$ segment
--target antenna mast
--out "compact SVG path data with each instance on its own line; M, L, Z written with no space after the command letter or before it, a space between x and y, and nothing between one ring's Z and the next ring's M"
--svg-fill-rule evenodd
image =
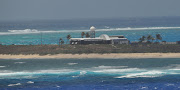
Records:
M41 33L41 46L42 44L42 31Z

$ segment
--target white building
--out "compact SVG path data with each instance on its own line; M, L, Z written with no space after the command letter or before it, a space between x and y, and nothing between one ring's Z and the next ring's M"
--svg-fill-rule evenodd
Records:
M70 40L70 44L129 44L129 40L122 35L109 36L105 34L100 35L99 37L95 37L95 28L93 25L90 29L90 38L71 38Z
M93 26L91 27L90 28L90 36L91 38L95 38L95 29L97 29Z

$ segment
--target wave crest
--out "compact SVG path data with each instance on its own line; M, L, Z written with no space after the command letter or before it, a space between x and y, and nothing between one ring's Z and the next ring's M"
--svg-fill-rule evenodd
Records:
M162 75L162 74L166 74L166 72L158 71L146 71L148 72L144 72L138 73L128 74L124 76L114 77L117 78L131 78L144 77L158 77Z
M15 33L19 32L24 33L33 33L40 32L38 30L34 29L30 30L32 29L27 29L23 30L7 30L10 32Z
M8 30L8 32L0 32L0 35L16 34L26 34L41 33L54 33L63 32L61 33L66 32L79 32L90 31L88 30L54 30L42 31L34 29L26 29L22 30ZM180 29L180 27L145 27L135 28L127 27L125 28L111 28L103 29L99 29L95 30L98 32L105 31L116 31L131 30L159 30L174 29Z
M103 29L99 29L98 31L104 30L104 31L117 30L155 30L164 29L162 30L167 29L180 29L180 27L149 27L135 28L128 27L126 28L117 28ZM97 30L96 29L96 31L97 31Z

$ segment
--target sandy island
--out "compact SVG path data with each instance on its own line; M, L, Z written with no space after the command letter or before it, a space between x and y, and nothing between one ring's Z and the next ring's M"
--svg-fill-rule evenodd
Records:
M113 53L109 54L64 54L48 55L40 55L36 54L30 55L4 55L0 54L0 59L72 59L72 58L76 59L91 58L116 58L114 59L122 58L180 58L180 53Z

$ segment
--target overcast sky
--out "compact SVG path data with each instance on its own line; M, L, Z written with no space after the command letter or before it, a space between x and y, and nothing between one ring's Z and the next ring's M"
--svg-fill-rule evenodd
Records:
M9 20L7 21L16 20L55 20L68 19L89 18L109 18L130 17L144 17L165 16L180 16L180 0L0 0L0 21L4 21Z

